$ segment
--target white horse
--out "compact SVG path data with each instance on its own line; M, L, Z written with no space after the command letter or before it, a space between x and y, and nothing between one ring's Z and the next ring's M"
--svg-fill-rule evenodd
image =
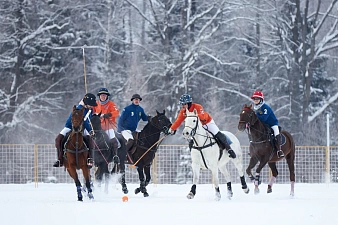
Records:
M227 182L227 195L230 200L233 194L231 185L230 176L226 166L229 161L233 162L239 173L243 191L249 194L249 188L248 188L244 177L244 173L242 155L240 143L236 136L230 132L226 131L224 133L232 142L230 145L236 155L235 159L230 158L226 150L222 153L215 139L211 133L204 129L196 111L190 112L186 110L185 126L183 132L184 139L193 140L194 144L191 150L191 154L193 175L193 184L190 192L187 196L188 199L193 199L196 193L196 185L199 181L200 169L209 169L211 170L215 187L215 200L219 201L221 198L219 187L218 168L222 172Z

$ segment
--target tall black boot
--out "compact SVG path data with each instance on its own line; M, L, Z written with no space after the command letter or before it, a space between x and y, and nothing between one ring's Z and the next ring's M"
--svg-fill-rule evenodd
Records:
M236 158L236 154L235 153L231 148L226 138L225 134L223 134L220 130L215 136L216 139L224 146L228 153L230 158Z
M276 141L278 149L277 150L277 157L279 158L284 157L284 153L281 149L282 142L282 138L281 134L278 134L276 137Z
M63 156L62 141L64 137L62 134L58 134L58 135L55 140L55 146L57 150L57 155L58 159L53 165L53 167L59 167L63 166Z
M93 163L92 153L94 146L94 142L92 138L88 135L86 135L85 137L84 135L84 140L88 148L88 155L87 162L87 166L90 170L93 166L94 161Z

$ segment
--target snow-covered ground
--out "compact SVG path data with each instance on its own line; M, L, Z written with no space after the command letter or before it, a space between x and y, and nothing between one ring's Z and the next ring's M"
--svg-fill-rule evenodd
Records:
M338 225L338 184L295 184L295 197L289 197L290 184L274 184L272 194L266 194L266 184L260 185L261 193L255 196L253 192L253 184L250 184L250 192L247 196L242 191L239 184L233 185L234 196L230 201L226 196L226 185L222 184L221 189L222 199L218 202L214 200L214 190L212 185L198 185L196 198L189 201L186 197L190 189L190 185L155 185L151 184L147 187L150 195L147 199L140 195L134 195L134 189L139 185L135 184L128 184L129 192L129 202L122 202L122 194L120 185L110 185L108 194L104 193L103 188L95 187L94 192L95 201L90 201L86 197L82 203L77 201L76 189L74 184L47 184L39 183L37 189L33 183L24 185L12 184L0 185L0 225L85 225L89 224L100 225L198 225L222 224L227 225L252 225L256 224L287 225Z

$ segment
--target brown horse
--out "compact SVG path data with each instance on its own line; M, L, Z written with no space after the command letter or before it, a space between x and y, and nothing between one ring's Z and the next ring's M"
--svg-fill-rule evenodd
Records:
M82 201L83 198L81 190L81 184L78 178L77 170L81 168L85 182L88 192L89 199L94 199L91 188L90 183L90 173L87 164L88 152L88 148L85 144L83 135L84 125L83 127L84 119L84 108L76 109L76 106L74 105L72 113L72 119L71 117L72 125L72 129L65 144L65 148L66 154L64 161L64 165L66 168L69 174L74 180L76 185L78 197L78 201Z
M252 108L252 105L244 105L244 106L240 115L240 119L238 125L238 130L241 131L247 130L249 138L250 144L249 148L251 157L250 160L249 165L246 170L249 177L254 182L255 186L255 194L259 193L258 185L260 184L260 173L263 167L268 163L269 166L272 172L272 176L269 181L268 186L267 193L272 193L272 186L275 181L278 174L278 171L276 167L276 163L282 159L277 157L276 151L274 146L276 142L272 141L275 138L272 136L273 132L269 126L267 126L261 122ZM287 161L288 166L290 174L291 188L290 195L293 196L294 194L294 189L295 175L294 171L295 149L295 144L291 134L284 130L281 131L283 143L281 147L284 153L284 157ZM256 170L255 178L251 172L252 169L259 161L259 164Z

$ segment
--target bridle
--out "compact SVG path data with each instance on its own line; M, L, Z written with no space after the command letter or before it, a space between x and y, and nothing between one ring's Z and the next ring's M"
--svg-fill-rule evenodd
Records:
M250 143L258 144L267 142L267 140L265 138L266 135L264 131L262 131L252 127L256 124L256 122L259 120L257 116L255 116L255 112L250 108L249 107L245 107L242 112L242 118L244 114L247 115L248 120L240 120L239 123L245 123L245 127L249 136ZM262 136L256 140L252 140L251 130L253 130L257 132L262 134ZM245 113L249 111L251 113ZM262 141L259 141L260 140Z
M150 121L151 125L158 129L159 131L165 133L163 134L168 134L169 128L170 128L171 124L167 124L166 121L167 120L168 120L165 115L159 115L157 119L157 123L156 123L153 121L156 116L151 118ZM169 125L170 125L170 126L166 126Z

